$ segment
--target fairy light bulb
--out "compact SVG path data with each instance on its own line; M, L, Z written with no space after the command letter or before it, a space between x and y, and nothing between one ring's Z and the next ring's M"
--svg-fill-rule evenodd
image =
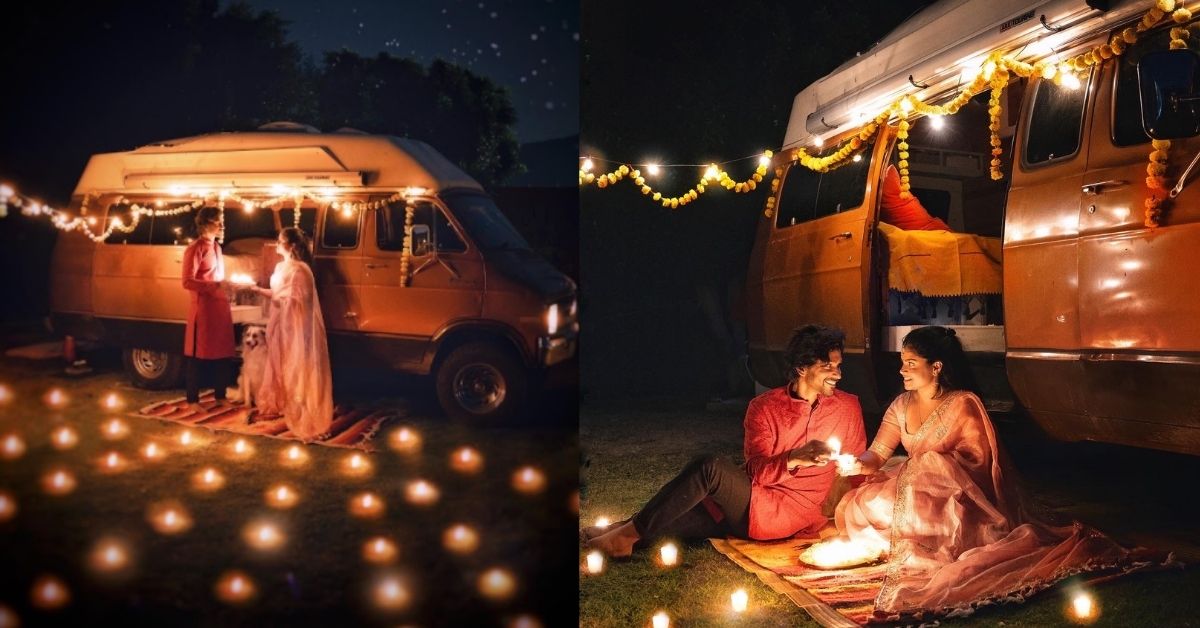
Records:
M818 137L814 138L813 143L816 148L820 148L824 146L825 140L821 137Z
M660 174L660 165L652 163L646 166L646 170L648 174L652 176L656 176Z
M772 160L770 156L764 153L764 154L760 156L758 161L759 165L765 167L770 165Z
M594 163L592 159L588 158L584 158L581 166L581 170L586 173L590 172L595 168Z
M929 121L930 125L933 130L942 130L945 126L945 121L944 116L938 115L929 115Z
M1062 85L1070 90L1077 90L1081 88L1081 80L1075 73L1065 73L1062 78Z
M910 113L913 109L913 104L909 97L905 97L900 100L900 108L905 114Z
M705 179L715 180L715 179L719 178L719 168L714 164L710 164L706 169L704 175Z

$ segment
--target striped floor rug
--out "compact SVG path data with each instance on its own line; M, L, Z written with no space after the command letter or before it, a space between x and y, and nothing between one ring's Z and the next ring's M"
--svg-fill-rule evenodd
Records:
M196 412L189 408L184 397L158 402L141 408L132 416L159 419L180 424L236 433L292 440L299 440L289 431L284 418L278 415L256 415L253 423L247 423L247 409L239 403L231 407L216 408L211 390L201 394L200 404L207 411ZM334 417L329 436L313 443L328 446L372 450L371 440L386 421L404 415L404 410L393 403L388 407L359 404L337 404L334 410Z
M865 624L872 617L874 600L882 584L886 563L842 570L821 570L807 567L797 561L798 554L819 538L797 538L776 542L758 542L733 539L709 539L716 549L742 568L756 576L775 591L786 596L824 627L850 628Z

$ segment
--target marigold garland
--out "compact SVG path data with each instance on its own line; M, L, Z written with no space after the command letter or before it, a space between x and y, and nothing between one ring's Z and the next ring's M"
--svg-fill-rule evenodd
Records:
M681 195L673 197L664 197L662 193L654 190L649 186L639 170L627 164L622 164L612 172L596 175L581 168L579 172L580 185L595 183L598 188L605 188L629 177L632 182L639 187L642 194L661 204L665 208L675 209L695 201L714 182L736 193L746 193L754 191L767 174L767 166L760 163L750 177L743 181L734 181L728 173L715 164L710 164L697 184ZM762 154L768 161L774 156L773 151L767 150Z

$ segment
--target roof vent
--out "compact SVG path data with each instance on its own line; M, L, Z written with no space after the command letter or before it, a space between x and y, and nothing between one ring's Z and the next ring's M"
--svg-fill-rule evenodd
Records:
M264 131L283 132L296 132L318 134L322 132L317 128L313 126L289 121L278 121L265 124L258 127L258 130Z

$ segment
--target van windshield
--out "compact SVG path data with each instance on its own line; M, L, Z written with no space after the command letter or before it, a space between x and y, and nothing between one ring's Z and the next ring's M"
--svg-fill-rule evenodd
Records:
M485 251L514 250L529 251L531 247L490 198L482 194L466 192L464 193L450 193L443 195L443 199L455 216L478 246Z

